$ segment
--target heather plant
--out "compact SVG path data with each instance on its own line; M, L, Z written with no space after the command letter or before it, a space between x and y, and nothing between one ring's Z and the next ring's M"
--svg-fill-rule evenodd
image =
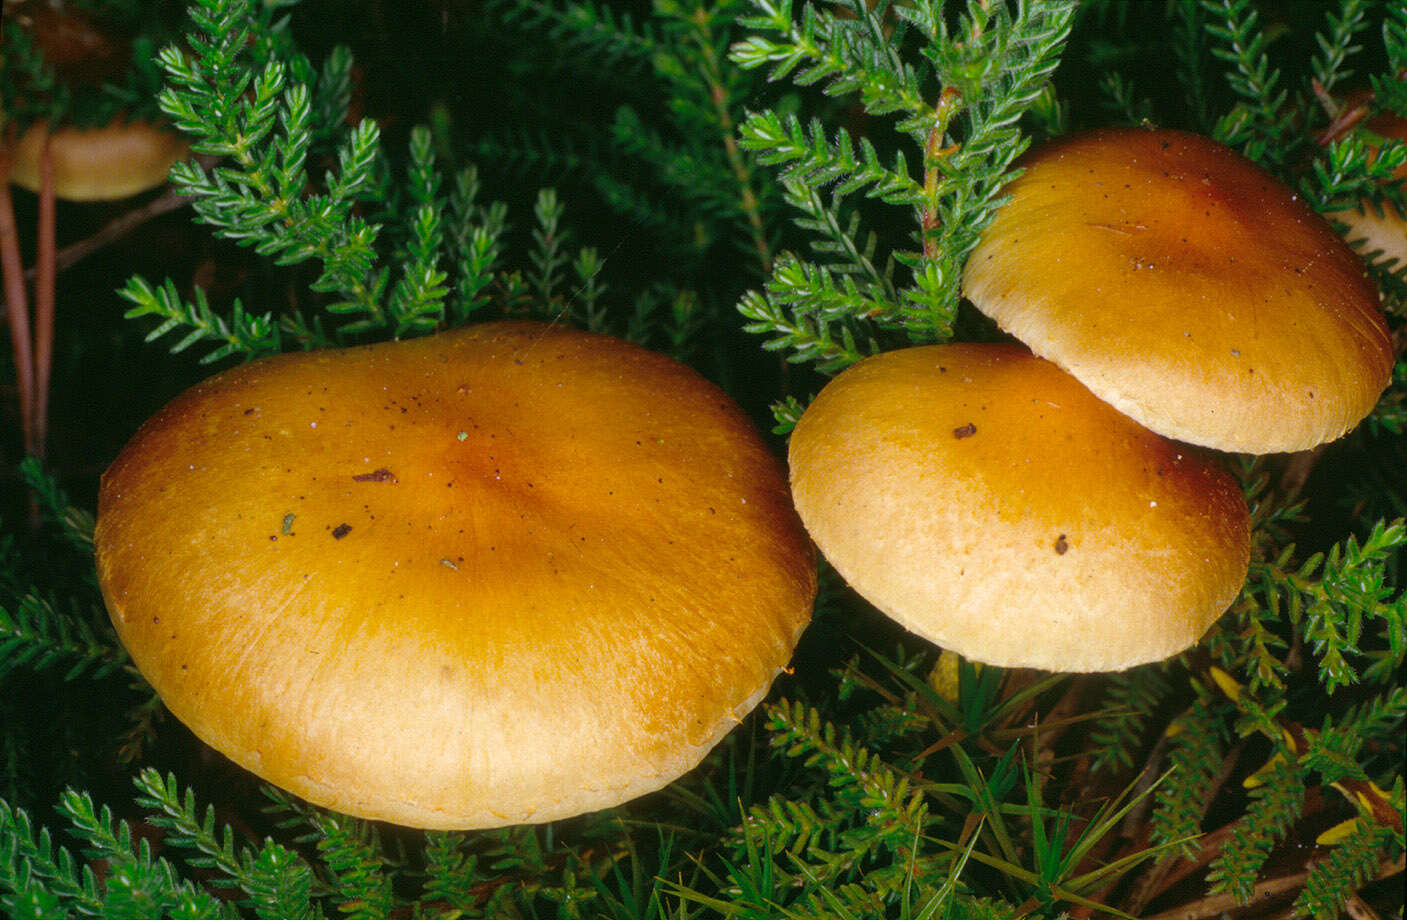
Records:
M442 3L382 39L396 5L194 0L177 40L164 40L138 77L88 90L157 112L192 140L193 156L169 177L186 208L172 232L203 255L183 276L125 272L106 289L110 316L89 315L58 383L104 398L94 368L149 373L146 391L122 391L111 429L67 425L48 460L13 457L0 556L0 914L16 917L251 917L918 918L1315 916L1385 917L1402 912L1407 606L1399 581L1407 535L1407 384L1405 267L1364 251L1397 344L1393 382L1369 418L1345 439L1306 454L1233 460L1253 513L1252 566L1239 598L1198 646L1170 660L1108 675L1051 674L986 666L939 649L890 625L822 564L820 597L791 671L699 768L661 792L604 812L539 826L433 834L356 819L307 804L224 762L167 715L115 637L93 577L93 496L101 467L166 396L215 369L273 354L424 335L489 318L529 317L617 334L690 362L731 391L781 442L825 379L878 350L1000 334L962 300L961 270L1031 144L1092 126L1150 123L1205 133L1263 165L1318 210L1402 206L1405 146L1368 128L1375 115L1407 117L1407 1L927 0L822 3L787 0L498 0L484 7ZM13 120L98 106L74 101L7 3L0 108ZM82 3L99 22L125 6Z

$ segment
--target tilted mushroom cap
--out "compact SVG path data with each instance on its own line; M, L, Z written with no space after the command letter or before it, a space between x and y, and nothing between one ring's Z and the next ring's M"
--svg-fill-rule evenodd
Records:
M1398 261L1399 266L1407 266L1407 217L1388 201L1379 205L1369 202L1364 202L1356 207L1329 213L1328 217L1342 222L1348 227L1345 236L1362 253L1381 253L1379 258ZM1387 113L1381 113L1367 120L1364 126L1371 133L1389 139L1407 141L1407 120ZM1407 180L1407 164L1394 171L1394 180Z
M1129 129L1101 131L1051 144L1024 158L1025 173L1005 187L1010 200L995 216L967 264L963 285L971 301L1034 351L1071 372L1101 398L1160 434L1218 449L1259 453L1304 449L1344 434L1370 411L1389 380L1393 354L1375 286L1366 279L1361 261L1327 223L1266 173L1220 145L1186 132Z
M834 378L807 409L790 438L792 495L802 519L822 553L861 595L905 628L983 663L1067 671L1110 671L1166 657L1193 645L1239 593L1249 562L1249 514L1235 481L1200 451L1159 437L1114 410L1057 367L1015 346L966 344L909 348L868 358Z
M72 201L116 200L138 194L164 183L171 165L188 154L188 145L181 135L144 121L117 121L104 126L91 128L64 126L52 132L51 151L54 167L56 197ZM38 122L17 138L12 153L12 182L31 191L38 191L40 153L46 137L50 136L48 122Z
M808 620L815 590L814 555L789 502L783 471L737 407L717 388L683 365L616 339L536 323L496 323L420 340L272 358L226 371L184 393L147 422L103 476L95 538L100 584L121 640L170 710L206 742L267 780L334 810L426 828L471 828L551 820L616 804L661 787L693 767L763 696Z
M1403 215L1391 202L1385 202L1380 205L1364 201L1354 208L1333 212L1327 215L1346 224L1345 238L1364 254L1378 253L1377 258L1386 261L1395 261L1400 266L1407 266L1407 215Z

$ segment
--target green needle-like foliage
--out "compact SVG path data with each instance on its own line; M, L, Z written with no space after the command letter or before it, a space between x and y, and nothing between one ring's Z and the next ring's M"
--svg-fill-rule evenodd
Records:
M36 828L28 814L0 800L0 870L4 891L0 891L0 906L19 914L23 912L35 916L48 916L43 911L61 911L65 902L90 915L102 915L102 900L91 872L79 870L71 852L61 847L55 848L49 829L42 826Z
M1180 842L1184 855L1194 855L1196 851L1195 839L1201 832L1203 818L1210 804L1211 793L1215 791L1224 760L1227 740L1223 707L1206 704L1200 699L1170 725L1168 731L1172 734L1168 757L1171 779L1156 790L1157 807L1154 812L1151 828L1155 842L1170 844Z
M1346 62L1354 55L1362 50L1362 45L1356 43L1360 34L1369 24L1367 0L1340 0L1339 10L1326 12L1328 31L1315 34L1319 50L1311 64L1315 80L1324 91L1332 92L1339 83L1351 79L1354 71L1346 66Z
M1292 114L1287 105L1288 91L1279 85L1280 71L1271 65L1267 47L1268 36L1259 23L1259 13L1251 0L1202 0L1208 14L1208 30L1214 41L1210 53L1233 66L1226 71L1226 81L1241 101L1217 123L1212 136L1223 143L1240 149L1252 160L1278 166L1287 162L1297 146L1290 136Z
M154 856L149 839L135 839L127 822L116 819L107 806L97 807L88 795L70 790L61 799L58 809L85 843L85 856L106 861L106 874L102 886L101 915L110 918L140 918L156 916L215 918L230 915L212 895L181 879L175 867L166 858ZM91 898L99 889L90 867L84 867L84 894Z
M1324 554L1315 554L1291 569L1293 546L1284 548L1277 559L1254 562L1247 589L1235 611L1245 626L1238 634L1226 634L1216 645L1224 667L1235 667L1237 663L1257 662L1245 675L1252 686L1280 687L1287 665L1274 649L1285 645L1265 624L1285 619L1301 628L1312 652L1317 656L1320 678L1327 692L1359 682L1360 677L1377 684L1392 680L1407 656L1403 633L1407 626L1407 598L1388 581L1387 566L1407 543L1407 526L1403 521L1379 522L1362 544L1353 536Z
M1156 710L1173 688L1161 665L1149 665L1114 674L1106 681L1104 714L1091 736L1096 752L1093 768L1107 770L1132 767L1136 745L1140 744Z
M279 328L270 314L250 315L236 299L228 319L216 313L210 306L202 289L196 288L192 301L184 300L169 278L159 289L143 278L134 275L119 294L134 305L124 314L129 320L153 315L162 321L146 335L146 341L154 341L177 329L183 333L182 337L168 348L173 353L179 353L198 343L205 342L221 343L201 357L201 363L212 363L236 354L255 359L277 353L283 348Z
M647 229L661 239L670 255L691 268L718 243L743 253L744 271L759 276L774 258L772 232L766 223L775 204L773 189L739 148L736 134L746 101L757 93L757 79L727 64L727 49L739 32L738 15L745 1L655 0L647 22L597 3L574 0L500 0L494 5L508 22L567 51L544 66L569 66L577 79L605 82L604 91L621 99L608 126L609 145L603 142L597 125L558 124L558 130L546 138L520 132L511 140L488 138L481 141L478 150L504 160L528 157L583 174L601 200L635 229ZM663 109L663 122L647 117L653 108ZM692 225L678 218L685 212L696 215ZM612 78L634 77L623 86Z
M1376 134L1377 116L1407 116L1406 0L1164 0L651 0L514 0L394 10L408 37L389 35L391 5L193 0L183 38L153 23L132 0L70 0L95 21L127 23L141 72L75 91L24 22L36 4L6 4L0 98L11 131L43 117L82 122L116 110L163 115L193 140L195 157L171 172L194 217L198 259L237 270L125 278L126 326L75 306L58 373L97 379L104 353L178 355L111 411L122 438L204 363L419 335L489 318L529 317L622 335L697 365L786 436L825 377L886 348L1000 334L961 300L961 270L1030 144L1093 126L1152 122L1210 133L1260 163L1320 212L1403 206L1407 146ZM97 473L121 442L60 442L53 466L17 465L0 545L0 917L459 918L947 920L1221 914L1238 906L1325 920L1365 907L1390 916L1404 850L1407 605L1400 583L1407 537L1407 360L1407 268L1365 251L1398 352L1390 388L1358 431L1312 455L1232 460L1254 514L1250 573L1240 597L1194 650L1114 675L1047 675L984 666L900 633L823 565L815 619L777 690L687 776L655 795L574 820L496 830L428 833L337 815L268 787L212 754L170 717L134 668L103 611L92 559Z
M1402 852L1401 832L1394 843L1389 828L1364 823L1347 840L1336 846L1330 856L1312 867L1303 890L1297 898L1294 907L1297 914L1327 920L1341 916L1344 891L1356 889L1379 872L1383 852ZM1400 814L1401 799L1399 795L1398 804Z
M196 137L194 152L221 158L221 165L209 170L194 160L174 167L171 175L178 188L193 198L197 214L217 232L283 264L319 259L323 269L310 288L340 298L328 306L329 312L361 316L351 324L352 332L389 325L398 331L417 322L423 298L436 290L434 277L426 278L426 265L411 262L388 305L382 303L391 270L375 268L379 225L367 221L352 210L375 184L373 173L380 155L379 132L374 122L362 120L337 148L338 168L320 177L308 176L308 149L315 130L311 64L290 47L282 31L272 23L273 7L254 8L249 2L213 0L192 8L191 54L172 45L159 56L170 85L161 95L162 110L179 129ZM129 285L127 297L137 304L135 311L173 316L148 295L149 287ZM241 324L234 323L235 341L227 344L257 354L264 340L239 336ZM338 98L345 77L331 69L321 96ZM316 111L325 118L338 113L326 103ZM411 196L426 192L424 182L411 188ZM250 328L261 331L272 325L266 320ZM252 37L250 18L260 16ZM420 234L434 233L421 221ZM326 191L313 192L313 181Z
M1305 794L1304 768L1276 757L1258 777L1261 783L1252 790L1252 802L1231 840L1226 844L1208 876L1214 890L1229 889L1243 902L1251 900L1254 881L1272 850L1281 843L1294 822L1300 817Z
M62 666L64 680L74 680L81 676L100 681L128 664L127 656L110 631L93 626L94 618L57 608L54 603L39 596L27 595L11 610L0 607L0 678L19 668L34 672Z
M106 55L114 64L120 56L122 66L75 84L64 78L55 62L45 57L45 44L62 50L65 42L82 45L88 38L82 26L65 28L61 15L50 20L49 29L58 32L49 42L37 41L35 31L25 28L25 18L37 14L34 8L26 9L23 4L11 4L0 24L0 98L4 98L3 123L20 132L36 121L47 121L54 125L101 126L120 118L145 120L157 115L156 97L163 77L154 59L155 46L176 36L169 33L169 12L161 4L78 0L65 6L80 16L88 12L135 36L131 41L106 50ZM60 63L72 68L72 60Z
M760 0L744 23L759 33L733 46L732 59L746 69L766 69L770 80L820 87L827 96L853 101L873 120L893 127L883 141L893 152L885 156L867 136L856 140L846 128L832 134L818 120L805 125L796 114L754 111L741 128L742 144L764 164L779 167L788 203L802 215L796 224L813 236L814 261L795 255L780 257L765 288L745 294L740 306L752 332L770 336L764 348L789 352L788 361L816 363L824 373L839 370L874 350L881 332L903 328L917 341L940 341L950 336L960 300L960 268L995 210L1012 161L1028 144L1017 123L1042 97L1070 31L1075 4L969 2L954 23L945 4L836 4L833 12L813 4L794 14L791 2ZM884 269L875 270L876 239L864 217L872 210L854 199L858 193L907 213L909 239L890 240L882 256ZM899 49L912 42L919 54L901 59ZM894 264L907 270L895 281Z
M256 851L237 842L229 827L217 828L214 810L207 807L202 816L198 812L193 791L186 789L183 795L174 776L163 777L154 770L144 770L136 779L139 804L155 811L149 822L167 831L166 840L171 846L195 853L185 860L192 867L216 871L227 879L212 884L235 887L245 892L258 917L304 920L315 916L311 900L313 881L311 870L297 854L271 841Z

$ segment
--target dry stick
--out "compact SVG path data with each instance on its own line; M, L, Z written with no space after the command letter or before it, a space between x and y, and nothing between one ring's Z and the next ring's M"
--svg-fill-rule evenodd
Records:
M1166 859L1155 862L1149 876L1139 882L1139 890L1134 892L1135 904L1139 909L1153 898L1139 894L1155 884L1159 893L1167 891L1188 877L1203 869L1219 856L1223 847L1236 828L1235 824L1223 826L1198 838L1199 851L1195 857L1174 860ZM1119 883L1117 879L1095 894L1092 900L1105 901ZM1091 916L1092 909L1076 904L1069 912L1071 917L1084 918ZM1135 842L1132 849L1144 848L1149 844L1146 830Z
M1159 893L1165 892L1192 875L1202 870L1220 856L1225 845L1239 828L1237 824L1233 822L1198 838L1198 851L1196 856L1190 859L1178 859L1162 876L1159 886Z
M1247 908L1283 895L1302 886L1309 876L1309 870L1270 879L1255 885L1250 898L1244 903L1239 902L1234 895L1227 893L1210 896L1145 918L1145 920L1201 920L1228 912ZM1397 860L1380 864L1372 880L1381 880L1404 871L1404 859L1400 856Z
M1065 692L1052 706L1043 721L1056 725L1052 729L1039 733L1034 758L1036 762L1050 763L1054 761L1055 748L1062 735L1078 722L1072 718L1082 710L1080 704L1089 685L1088 675L1076 675L1071 680Z
M1170 746L1172 737L1165 729L1159 736L1146 758L1143 766L1137 776L1132 798L1136 803L1125 816L1120 829L1120 836L1131 839L1136 837L1146 828L1154 802L1151 790L1162 774L1162 764ZM1091 791L1087 788L1084 797Z
M1227 893L1209 896L1149 917L1144 920L1200 920L1240 908L1246 908L1295 890L1303 885L1309 874L1307 870L1289 875L1267 880L1254 886L1250 898L1244 903L1239 902L1233 894Z
M1357 893L1346 900L1344 907L1346 913L1354 920L1381 920L1379 914L1370 907Z
M32 426L34 372L27 299L19 240L9 183L11 164L8 143L0 143L0 271L3 275L6 310L11 337L16 376L16 383L25 453L33 453Z
M34 357L35 366L34 407L31 418L34 428L32 453L41 459L45 456L48 422L49 386L52 372L55 326L56 270L55 265L56 231L54 166L51 145L51 134L46 134L39 156L39 187L37 229L36 273L34 293L35 308Z
M739 149L736 139L737 132L731 113L726 89L722 83L712 45L702 41L698 44L703 50L709 70L706 75L710 88L710 95L722 134L725 155L739 189L742 209L748 220L748 230L764 276L772 271L773 257L767 238L761 214L759 201L753 186L751 170Z
M33 447L26 440L27 452L43 457L47 440L49 388L55 330L55 297L57 273L68 268L158 216L178 209L188 203L189 199L174 191L169 191L139 207L126 212L110 221L90 236L56 251L56 227L51 158L46 155L41 161L37 256L35 265L23 272L24 279L35 283L36 317L33 410L31 421L25 422L27 433L31 425L36 428Z
M69 245L57 251L55 258L55 272L63 271L157 217L178 209L189 203L190 199L173 190L169 190L140 207L127 211L105 224L90 236ZM25 278L32 281L37 275L37 266L26 269Z
M1369 113L1369 103L1365 100L1364 102L1344 109L1335 114L1331 112L1332 118L1331 122L1315 139L1317 144L1321 147L1326 147L1331 143L1341 137L1366 118ZM1316 95L1322 92L1317 80L1313 81ZM1325 97L1321 97L1321 102L1325 101Z

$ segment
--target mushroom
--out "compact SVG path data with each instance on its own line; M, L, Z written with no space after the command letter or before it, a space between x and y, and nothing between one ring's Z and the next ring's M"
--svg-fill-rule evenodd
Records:
M1344 434L1370 411L1389 380L1393 352L1376 290L1358 257L1324 220L1270 176L1233 152L1202 137L1170 130L1112 129L1066 139L1029 153L1020 163L1025 172L1004 189L1011 200L996 214L967 263L963 286L972 303L1041 356L1058 363L1102 399L1162 435L1222 450L1261 453L1306 449Z
M48 122L37 122L17 138L12 149L11 182L36 193L40 190L41 158L46 142L52 159L55 195L59 198L76 202L109 201L129 197L164 184L171 165L188 155L189 145L184 138L168 129L146 121L118 120L99 127L62 126L51 131Z
M796 507L821 552L858 593L912 632L963 655L989 664L1069 671L1108 671L1168 657L1194 644L1238 595L1249 565L1249 513L1236 481L1202 451L1159 437L1113 409L1058 367L1014 345L951 344L900 349L866 359L829 381L795 426L790 445L791 483Z
M1346 227L1345 236L1359 251L1368 254L1377 253L1380 260L1387 262L1395 262L1399 267L1407 266L1407 218L1392 202L1380 202L1361 201L1356 207L1328 213L1326 216L1343 223Z
M99 581L118 635L167 707L202 740L266 780L339 812L426 828L480 828L557 819L617 804L664 786L693 767L764 695L807 624L816 588L813 551L791 507L782 470L736 404L682 364L613 338L537 323L503 321L410 341L276 357L228 370L180 395L143 426L102 478L95 540Z
M1407 266L1407 217L1391 202L1378 203L1364 200L1355 207L1329 213L1325 216L1346 225L1345 237L1362 253L1380 253L1383 260L1396 262L1399 267ZM1407 120L1389 113L1379 113L1363 122L1363 127L1380 138L1407 141ZM1398 181L1407 180L1407 165L1394 170L1393 180ZM1366 106L1369 100L1365 98L1358 103ZM1374 154L1378 146L1374 143Z

